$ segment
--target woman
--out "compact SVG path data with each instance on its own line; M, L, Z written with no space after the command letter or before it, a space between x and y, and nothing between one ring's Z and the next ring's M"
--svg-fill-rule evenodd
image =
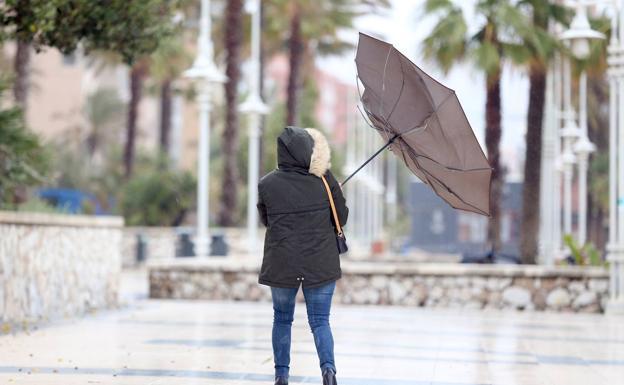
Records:
M329 323L330 308L336 280L341 277L340 263L328 194L320 177L325 176L331 190L341 226L346 223L348 212L343 195L338 183L329 170L330 164L330 150L326 139L318 130L287 127L277 140L278 168L262 178L258 185L259 193L258 207L262 223L267 227L264 249L264 255L258 283L271 286L274 314L272 337L275 367L275 385L288 385L291 333L295 304L295 298L300 285L303 287L308 319L318 354L324 385L336 385L333 339Z

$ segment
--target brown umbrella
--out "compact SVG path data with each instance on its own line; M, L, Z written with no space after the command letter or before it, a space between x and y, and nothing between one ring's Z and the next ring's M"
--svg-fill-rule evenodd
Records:
M407 167L438 195L453 207L489 216L490 210L489 205L491 168L470 126L454 91L444 86L428 75L390 44L361 33L355 60L359 78L364 88L360 98L371 125L388 142L373 157L389 146L392 151L403 160Z

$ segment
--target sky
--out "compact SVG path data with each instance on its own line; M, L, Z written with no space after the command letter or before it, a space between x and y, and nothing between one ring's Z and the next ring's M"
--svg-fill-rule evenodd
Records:
M424 60L422 56L422 42L432 28L435 18L422 18L422 7L425 0L391 0L392 8L377 15L366 15L356 20L356 31L345 32L343 38L357 44L358 32L371 33L382 37L397 48L422 69L447 86L455 90L471 125L485 152L484 139L485 109L485 83L483 75L468 64L463 64L454 68L449 74L443 74L435 64ZM528 100L528 78L522 70L508 65L504 69L502 81L502 120L503 132L501 144L502 161L509 168L508 181L514 181L521 179L525 145L526 119ZM355 50L338 57L319 58L319 64L345 82L355 84ZM461 4L464 10L467 21L474 20L473 9L475 0L462 0ZM478 27L477 23L468 27L473 29Z

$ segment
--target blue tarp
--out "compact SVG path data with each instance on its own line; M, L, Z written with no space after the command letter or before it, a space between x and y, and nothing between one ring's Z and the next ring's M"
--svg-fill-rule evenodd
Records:
M37 196L41 199L46 201L60 210L75 214L83 212L84 205L87 203L94 207L96 215L101 215L108 214L103 209L96 197L93 194L78 190L73 189L53 188L45 188L37 191Z

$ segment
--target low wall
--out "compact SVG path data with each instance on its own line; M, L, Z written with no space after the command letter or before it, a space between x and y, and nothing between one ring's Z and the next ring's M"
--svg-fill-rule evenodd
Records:
M415 263L390 263L342 262L343 278L338 281L334 303L444 307L459 307L481 309L505 309L583 312L603 312L608 294L608 274L606 269L593 267L565 267ZM150 297L157 298L235 300L270 301L270 292L268 288L257 284L259 261L205 258L201 260L189 260L153 263L149 267Z
M133 226L123 228L123 245L122 254L124 267L129 267L137 265L136 256L137 244L138 236L141 235L145 242L147 260L152 260L171 259L175 257L179 231L189 231L194 235L194 228L160 227L147 227ZM223 234L227 243L230 254L239 255L246 253L247 235L245 228L210 228L211 234ZM258 236L261 242L264 236L263 229L260 229Z
M13 212L0 212L0 321L7 323L35 322L52 318L69 317L96 309L110 307L117 304L121 262L121 247L123 219L116 217L100 217Z

